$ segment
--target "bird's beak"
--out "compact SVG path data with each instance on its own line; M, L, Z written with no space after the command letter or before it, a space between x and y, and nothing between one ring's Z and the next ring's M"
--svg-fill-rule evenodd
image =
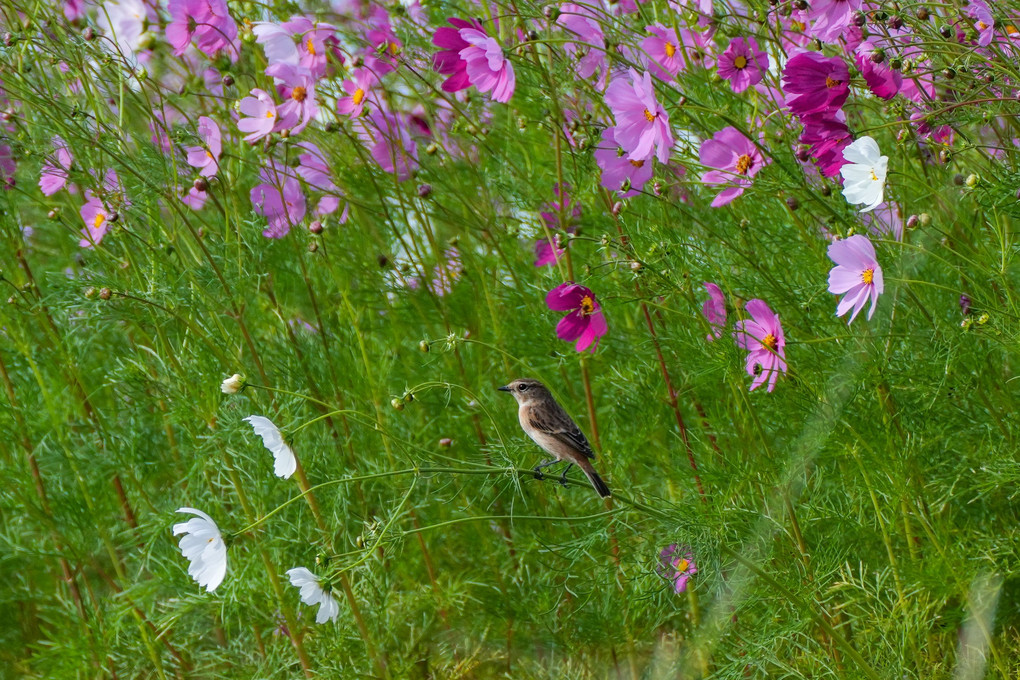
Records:
M497 388L499 391L510 392L512 391L510 387L508 386L501 386Z

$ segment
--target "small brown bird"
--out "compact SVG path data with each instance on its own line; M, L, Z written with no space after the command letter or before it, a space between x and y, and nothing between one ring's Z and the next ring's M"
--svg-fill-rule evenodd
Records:
M542 383L533 379L518 379L497 389L511 393L519 404L519 421L526 434L545 451L555 457L551 460L541 463L535 469L538 478L542 479L542 469L561 461L568 463L560 478L560 483L566 486L566 475L572 465L577 465L585 474L598 494L603 498L611 496L610 490L589 462L595 455L583 433Z

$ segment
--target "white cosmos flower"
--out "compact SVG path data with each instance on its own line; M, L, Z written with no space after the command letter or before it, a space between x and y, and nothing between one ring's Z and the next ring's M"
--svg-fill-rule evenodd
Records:
M249 422L252 426L256 435L260 435L265 446L275 457L274 473L278 476L285 479L290 477L295 472L297 465L297 460L292 450L283 439L281 432L267 417L252 415L242 420Z
M204 586L208 592L214 591L221 583L225 575L227 567L227 554L226 545L216 524L208 515L196 509L185 507L177 509L177 513L189 513L197 516L185 522L174 524L173 535L185 534L178 543L182 553L190 562L188 572L200 586Z
M221 384L221 392L225 394L236 394L244 385L244 378L239 374L233 374L233 375L223 380Z
M856 140L844 149L843 158L849 162L839 169L844 181L844 188L842 192L848 202L852 204L867 204L860 212L868 212L880 205L884 199L884 186L887 174L888 157L880 155L879 147L872 137L866 135Z
M299 588L301 601L308 606L319 604L320 606L316 616L316 623L322 624L337 618L339 614L339 604L329 591L323 588L318 577L305 567L292 568L286 572L290 579L291 584Z

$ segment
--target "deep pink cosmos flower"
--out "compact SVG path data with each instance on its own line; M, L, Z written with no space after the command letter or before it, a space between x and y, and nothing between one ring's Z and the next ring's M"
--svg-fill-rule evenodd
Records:
M640 75L631 68L628 76L617 77L610 83L605 96L606 103L612 111L616 121L615 141L628 152L629 160L642 161L650 160L654 152L660 162L667 163L674 140L670 129L668 115L663 107L657 101L649 72Z
M787 104L794 115L801 116L840 108L847 99L849 92L849 73L847 65L838 57L826 58L816 52L802 52L789 59L784 70L782 79L784 92L787 96Z
M698 573L697 565L693 559L693 554L687 546L682 547L676 544L671 544L663 549L660 553L660 559L659 574L671 582L674 592L679 594L685 591L692 575Z
M808 22L807 34L824 42L835 42L851 24L851 20L863 4L862 0L812 0L807 14Z
M703 175L702 182L707 185L729 185L712 202L712 207L719 207L727 204L742 194L747 187L751 186L754 175L772 161L763 155L754 142L733 127L727 127L715 134L713 138L703 142L699 151L700 162L706 167L715 168Z
M668 81L686 67L685 56L682 50L682 45L674 29L658 25L650 25L645 29L653 34L641 41L641 48L647 55L647 67L660 79Z
M625 150L617 143L615 135L616 128L608 127L602 133L602 139L600 144L593 154L597 164L601 170L601 184L604 188L614 191L618 191L622 197L636 196L653 174L654 159L650 158L646 160L630 160L627 156Z
M74 160L66 144L59 136L55 136L52 141L55 150L52 157L47 157L43 164L39 185L43 195L51 196L65 187L68 180L68 173Z
M351 71L350 79L344 80L342 85L345 96L338 98L337 103L338 112L353 117L360 116L371 95L372 88L377 82L376 76L369 70L365 68L356 68Z
M753 37L744 38L738 37L733 39L727 49L718 58L718 70L719 76L726 80L730 81L732 90L736 93L742 92L752 85L758 84L769 67L769 58L767 54L759 49L757 42Z
M229 48L230 57L233 62L237 59L238 53L235 43L238 35L237 25L229 13L225 0L169 0L168 5L170 20L166 29L166 37L176 56L183 55L193 40L200 51L211 57L217 52Z
M845 294L837 307L836 316L842 316L852 309L848 324L852 322L870 297L871 303L867 319L871 320L878 297L885 290L882 269L878 264L874 248L869 239L862 235L856 234L845 239L836 241L829 246L827 255L837 265L829 273L829 292L838 295Z
M221 132L216 122L206 116L200 116L197 131L204 145L187 148L187 163L193 167L199 169L199 174L204 177L211 177L218 172L220 155L222 151Z
M559 234L554 234L552 240L540 238L535 243L534 250L536 257L534 264L535 268L550 265L554 265L565 252L562 246Z
M878 64L870 57L877 47L871 41L862 41L854 53L855 61L871 92L882 99L888 100L893 98L899 90L902 83L902 74L900 70L891 68L888 59L884 59Z
M461 58L465 63L468 80L482 93L488 92L494 101L505 103L509 101L515 91L515 75L513 67L496 40L486 35L481 29L465 28L460 31L461 38L469 44L458 52Z
M482 29L481 24L475 20L468 21L452 17L447 20L454 28L444 26L437 29L433 36L432 43L442 49L433 56L433 67L438 73L448 76L441 86L442 90L448 92L456 92L470 87L471 83L466 70L466 63L460 58L460 51L470 45L461 36L459 30L467 28Z
M804 126L799 142L808 146L810 155L824 176L831 177L838 175L841 167L847 163L843 156L843 150L854 140L845 122L841 110L834 113L826 112L804 116L801 120Z
M560 285L547 294L546 303L549 309L556 311L571 311L557 325L557 336L563 341L576 341L575 350L582 353L588 349L595 350L601 337L607 333L607 323L594 294L590 289L575 283L569 282Z
M724 295L721 289L717 284L709 282L704 282L703 286L709 294L709 299L705 301L702 307L702 314L710 325L711 331L706 339L711 342L721 337L726 323L727 314Z
M560 14L556 22L578 38L578 42L564 42L564 49L568 54L578 57L577 77L587 79L606 66L605 40L601 25L596 19L596 14L589 8L569 3L559 6Z
M754 376L750 389L752 391L767 381L768 385L767 391L772 393L780 372L787 372L787 366L785 358L785 339L778 315L773 312L763 300L753 299L746 303L745 308L752 319L738 321L735 325L734 334L738 347L749 351L746 361L746 369L749 375Z

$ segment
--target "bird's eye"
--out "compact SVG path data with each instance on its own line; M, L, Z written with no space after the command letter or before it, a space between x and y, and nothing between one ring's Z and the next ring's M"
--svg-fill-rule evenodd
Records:
M523 392L527 390L528 386L527 384L520 384L518 388L520 392Z

